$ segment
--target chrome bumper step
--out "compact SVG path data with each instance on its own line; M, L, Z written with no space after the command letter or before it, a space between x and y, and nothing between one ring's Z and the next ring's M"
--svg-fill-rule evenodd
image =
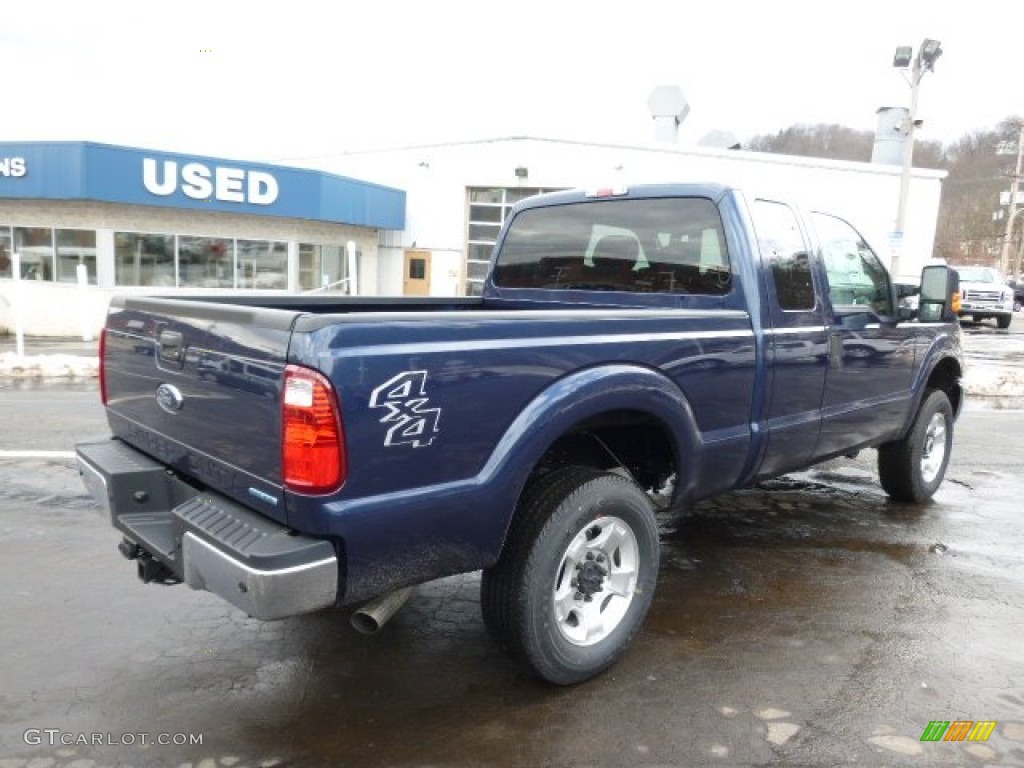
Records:
M191 587L211 591L259 619L273 619L333 606L338 594L338 559L330 541L300 535L222 495L198 489L157 462L116 438L81 443L76 446L80 470L86 486L126 539Z

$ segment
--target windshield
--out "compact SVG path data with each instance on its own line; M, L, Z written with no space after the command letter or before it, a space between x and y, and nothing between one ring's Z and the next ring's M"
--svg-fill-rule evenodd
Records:
M994 270L989 268L975 267L957 268L961 282L972 282L1000 284L1004 282L1000 275Z

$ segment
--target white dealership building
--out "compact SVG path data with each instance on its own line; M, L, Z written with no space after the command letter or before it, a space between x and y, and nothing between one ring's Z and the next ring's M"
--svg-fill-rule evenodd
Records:
M490 253L503 221L516 201L538 192L578 187L617 186L646 182L711 181L741 185L763 194L801 200L846 217L887 261L894 247L902 247L901 273L915 273L932 253L943 171L913 170L906 226L901 238L891 235L901 183L899 166L826 160L654 142L629 145L527 137L506 138L348 153L308 160L299 168L79 142L0 143L0 332L13 330L16 319L30 336L95 335L113 293L334 292L370 295L471 295L479 293Z
M901 248L901 272L907 275L918 273L933 251L943 171L913 169L905 231L897 241L892 234L899 195L901 168L897 166L678 145L662 142L633 145L616 145L527 137L407 147L318 158L314 167L393 185L407 191L406 226L402 232L386 232L379 245L379 285L382 293L409 293L409 273L424 271L416 262L426 260L431 295L477 294L495 239L512 205L525 196L558 189L610 187L649 182L718 182L738 185L758 193L797 201L847 218L888 264L893 248Z

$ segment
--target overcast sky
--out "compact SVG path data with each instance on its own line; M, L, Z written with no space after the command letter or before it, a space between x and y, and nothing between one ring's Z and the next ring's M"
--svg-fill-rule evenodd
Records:
M0 26L1 140L86 140L233 158L282 162L364 148L519 135L615 142L647 142L654 134L646 100L656 84L680 85L692 108L679 137L690 144L712 129L730 130L742 139L801 123L836 123L872 131L879 106L907 106L911 89L891 63L895 47L940 39L945 53L921 84L918 117L926 121L919 137L949 142L969 131L993 127L1009 115L1024 115L1024 3L1019 0L859 0L854 2L787 0L613 0L515 0L503 3L442 0L237 2L233 0L155 2L102 0L16 0L5 5Z

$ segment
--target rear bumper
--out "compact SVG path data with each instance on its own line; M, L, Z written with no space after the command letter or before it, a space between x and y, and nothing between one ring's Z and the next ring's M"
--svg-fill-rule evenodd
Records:
M110 515L112 525L124 534L131 546L121 550L147 563L155 562L192 588L211 591L257 619L275 619L334 606L338 593L339 563L331 542L300 535L225 497L195 488L154 460L115 438L77 444L76 449L82 479L100 507Z

